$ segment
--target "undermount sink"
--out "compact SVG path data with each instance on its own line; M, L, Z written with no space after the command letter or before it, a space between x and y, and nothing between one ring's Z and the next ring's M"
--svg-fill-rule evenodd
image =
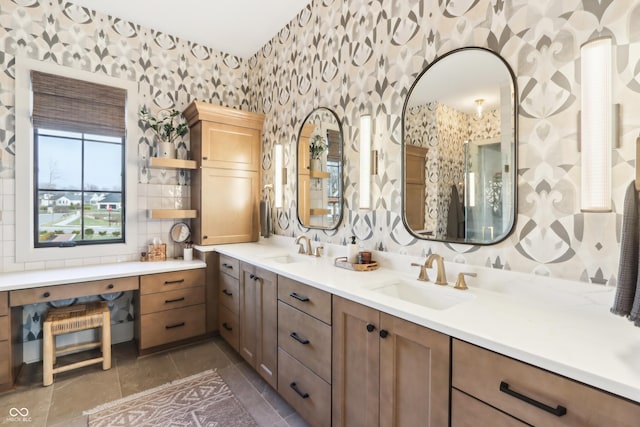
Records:
M307 255L295 254L286 254L270 257L265 257L265 259L271 261L282 264L286 264L304 262L312 261L312 257Z
M387 296L432 309L443 310L474 298L472 294L450 288L441 287L430 282L412 283L408 281L400 280L373 289L371 291Z

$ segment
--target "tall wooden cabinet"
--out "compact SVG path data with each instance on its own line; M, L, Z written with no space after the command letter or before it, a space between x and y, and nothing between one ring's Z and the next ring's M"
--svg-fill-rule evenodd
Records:
M396 426L448 426L450 353L448 336L342 298L333 296L333 392L333 426L369 426L373 425Z
M277 361L278 357L277 348L277 274L241 261L240 266L239 293L239 330L238 345L240 354L273 388L277 388Z
M410 145L405 145L405 211L407 224L412 230L417 231L425 229L425 217L426 205L425 201L426 193L426 157L428 152L428 148Z
M264 115L195 101L187 107L183 113L190 126L190 142L193 159L199 162L200 167L192 173L191 192L191 203L199 212L199 217L192 221L192 238L196 244L203 245L257 241L259 228L261 134Z

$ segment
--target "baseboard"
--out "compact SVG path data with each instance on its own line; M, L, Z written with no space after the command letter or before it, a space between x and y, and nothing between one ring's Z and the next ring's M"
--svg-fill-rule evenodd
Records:
M57 342L58 346L62 346L76 344L93 341L97 339L97 330L87 330L70 334L62 335L57 337ZM134 330L134 322L126 322L111 325L111 330L112 344L116 344L133 340ZM42 361L42 340L23 342L23 361L28 364Z

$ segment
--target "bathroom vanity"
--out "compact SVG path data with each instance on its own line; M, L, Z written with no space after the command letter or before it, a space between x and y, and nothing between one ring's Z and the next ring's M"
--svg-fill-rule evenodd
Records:
M383 268L372 272L347 271L333 266L333 256L344 247L330 245L326 258L295 254L293 239L283 238L285 247L263 242L214 247L221 254L220 285L228 281L222 261L233 266L245 263L274 275L263 291L244 292L252 299L270 297L277 303L277 322L243 317L220 318L221 335L236 347L234 338L224 331L226 322L241 336L245 328L267 337L277 332L277 361L278 381L275 388L312 426L394 425L475 426L481 419L485 425L523 426L528 424L551 426L634 426L640 416L640 361L630 356L638 342L636 329L624 319L609 314L605 305L612 295L610 290L587 284L533 277L528 275L447 263L449 287L416 281L417 271L406 268L414 259L393 254L375 253ZM469 291L452 289L457 273L472 270L479 276L468 279ZM261 287L260 281L240 276L239 299L243 301L242 280L249 280ZM416 287L417 293L403 297L397 290L409 291ZM269 291L276 281L277 295ZM264 368L254 364L265 379ZM228 306L221 302L221 313ZM240 354L248 360L241 346Z

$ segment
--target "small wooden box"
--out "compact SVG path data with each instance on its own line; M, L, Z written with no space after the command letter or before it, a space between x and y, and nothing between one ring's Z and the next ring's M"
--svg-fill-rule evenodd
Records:
M162 243L163 244L148 244L148 261L166 261L166 244Z

